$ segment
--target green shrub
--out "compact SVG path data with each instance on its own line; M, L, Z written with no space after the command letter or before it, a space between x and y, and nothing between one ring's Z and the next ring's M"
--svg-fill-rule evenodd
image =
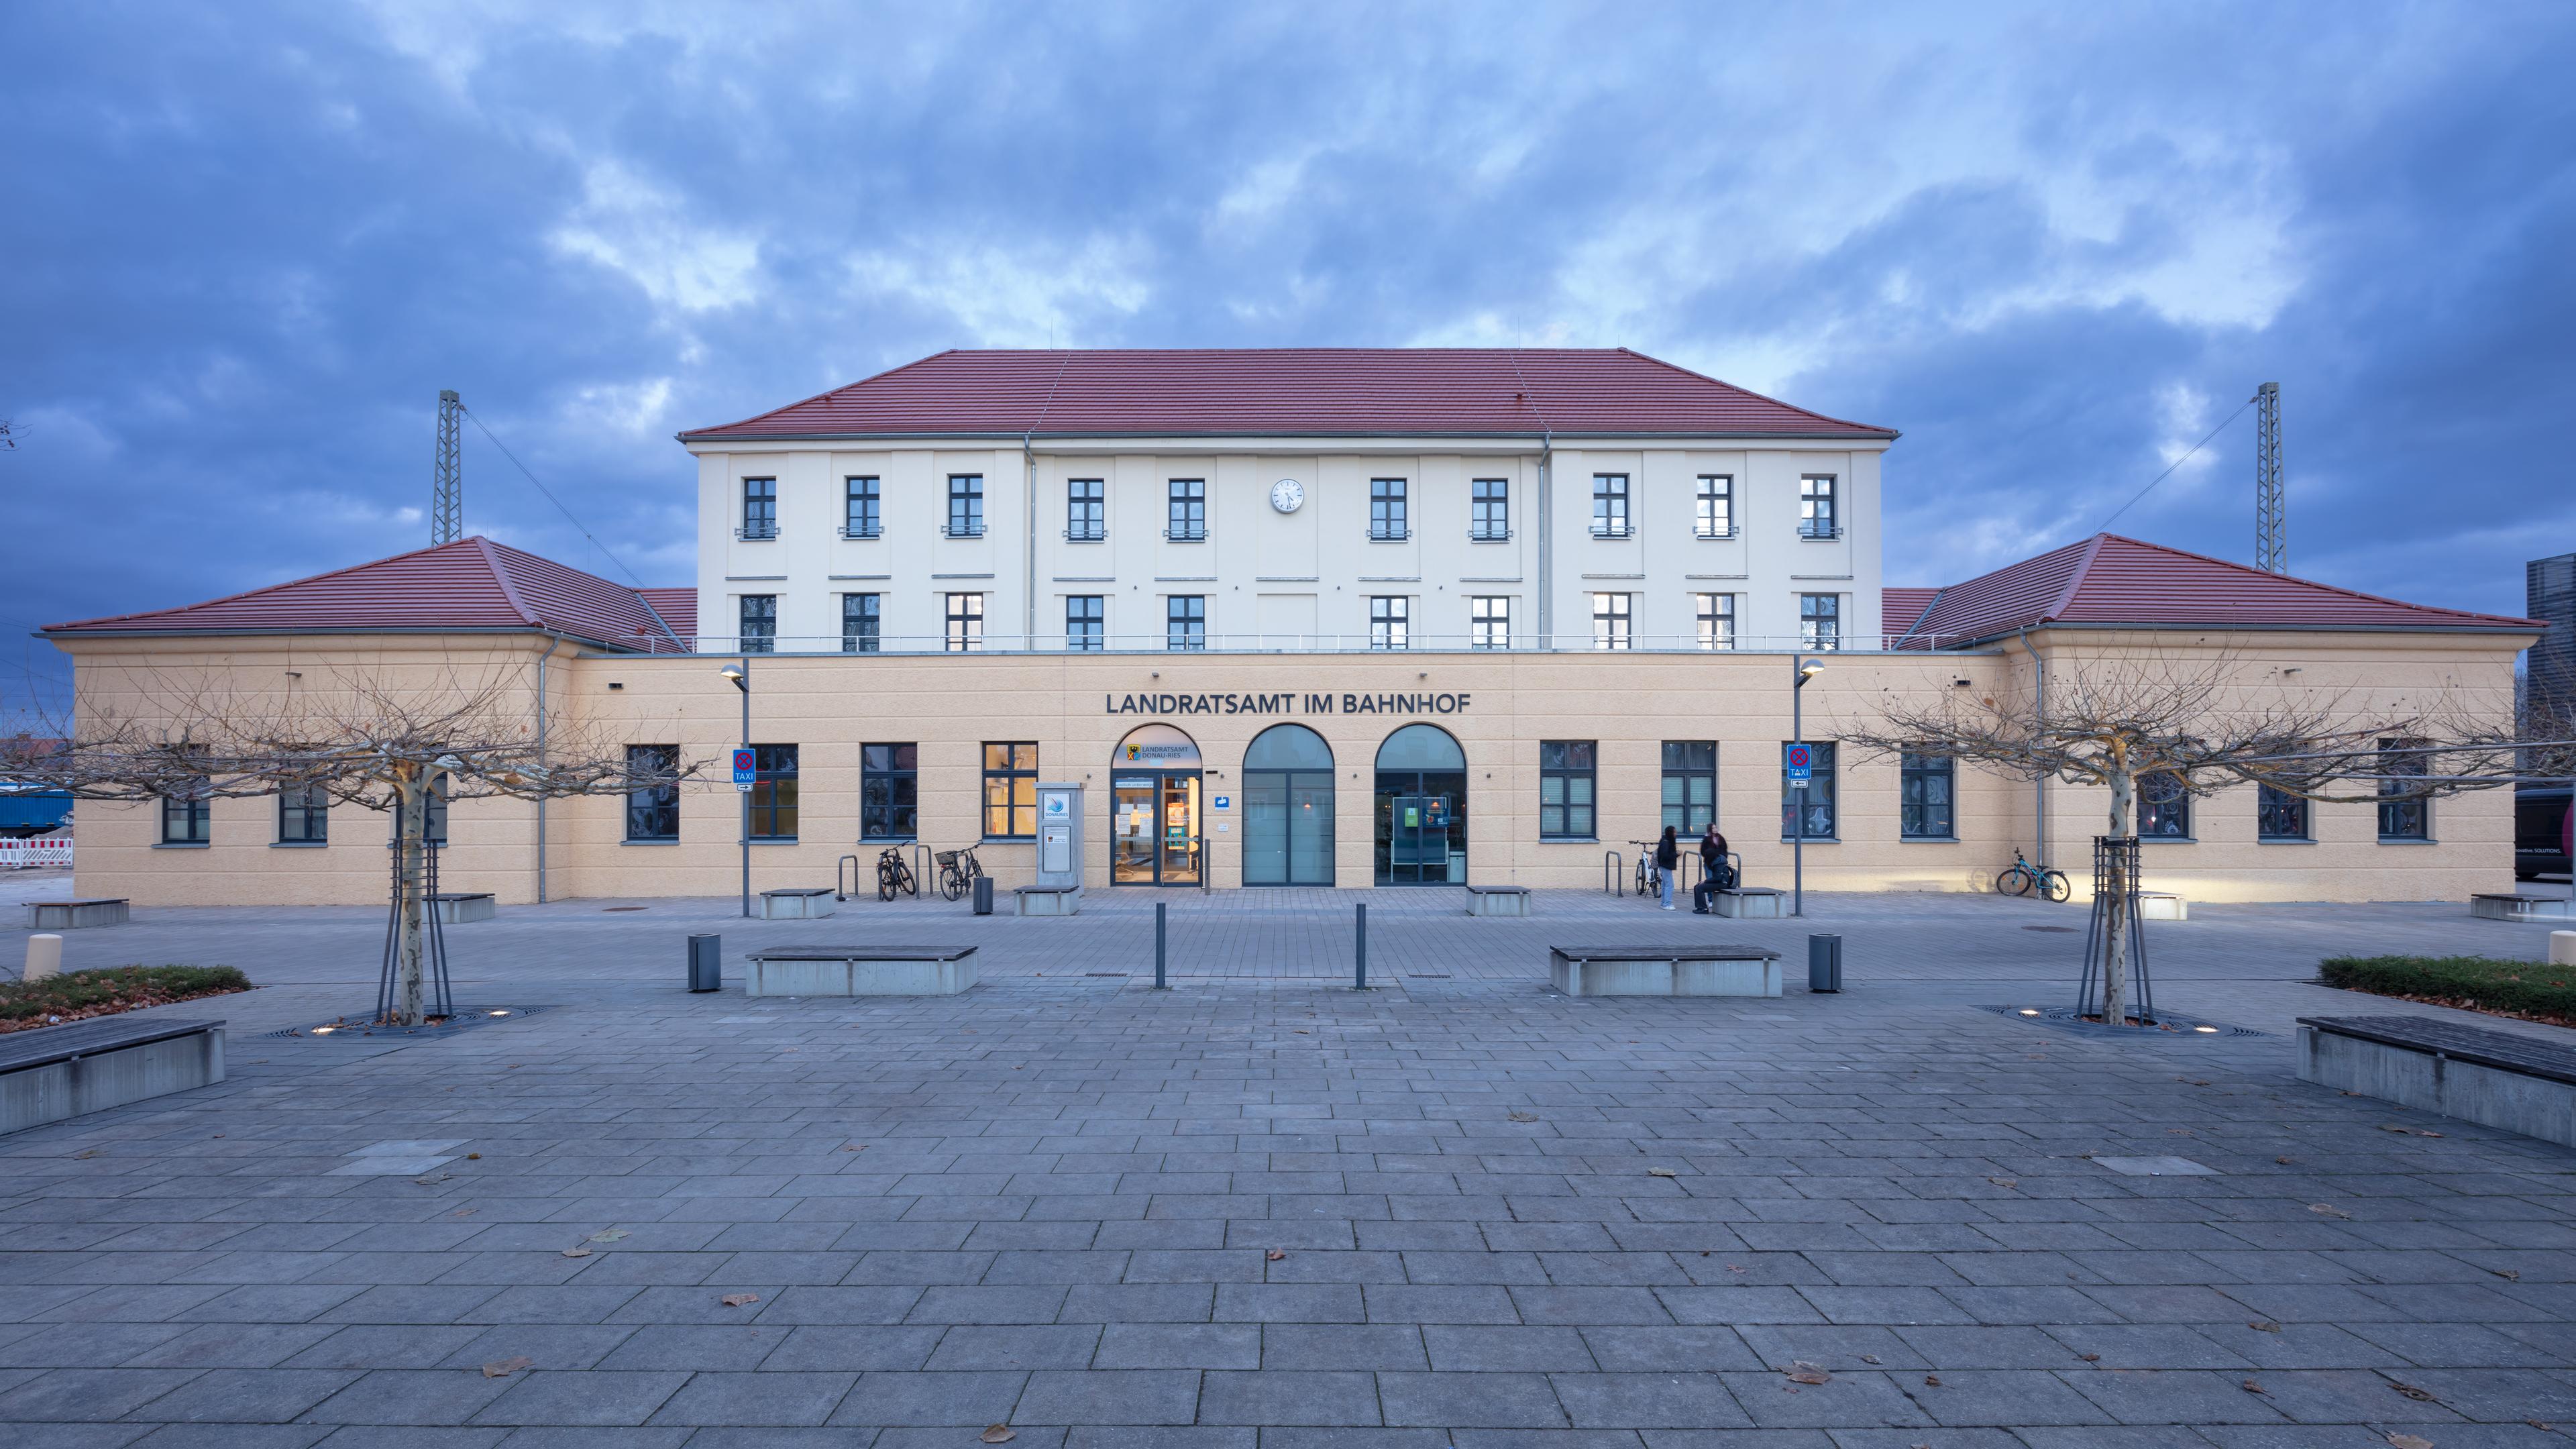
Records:
M240 970L224 966L134 966L65 972L34 983L0 981L0 1023L39 1021L50 1015L94 1015L194 997L248 990L252 985Z
M2435 957L2431 956L2333 957L2320 962L2320 978L2325 985L2395 996L2417 997L2489 1010L2576 1022L2576 967L2472 956Z

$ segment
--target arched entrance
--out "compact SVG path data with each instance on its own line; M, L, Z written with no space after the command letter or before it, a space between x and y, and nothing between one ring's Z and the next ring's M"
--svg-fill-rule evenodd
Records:
M1204 856L1201 817L1202 759L1191 737L1167 724L1148 724L1131 731L1116 748L1111 765L1111 872L1113 885L1196 885L1201 882Z
M1398 728L1382 745L1376 759L1374 881L1380 885L1464 885L1467 880L1467 773L1463 751L1452 735L1435 726L1417 723Z
M1242 769L1243 821L1244 825L1242 883L1246 886L1330 886L1334 884L1334 804L1333 757L1329 744L1315 731L1298 724L1280 724L1262 732L1247 746Z

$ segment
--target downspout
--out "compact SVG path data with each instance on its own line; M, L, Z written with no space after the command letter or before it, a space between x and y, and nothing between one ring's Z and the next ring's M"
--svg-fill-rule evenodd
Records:
M1542 419L1542 449L1538 467L1537 540L1538 622L1539 646L1542 650L1555 648L1552 638L1553 601L1552 544L1552 432Z
M561 635L550 635L548 648L537 660L536 721L538 762L541 767L545 764L548 729L547 692L547 662L563 641ZM548 901L547 844L548 798L542 793L537 797L536 842L536 896L539 905Z
M2048 869L2049 846L2046 830L2045 774L2034 778L2036 849L2040 870ZM2045 661L2035 654L2029 643L2026 624L2019 629L2021 644L2033 664L2035 672L2035 720L2044 723L2046 709L2045 696L2046 674Z
M1024 616L1023 651L1035 650L1035 589L1037 545L1036 536L1036 474L1031 442L1034 426L1023 435L1022 445L1024 460Z

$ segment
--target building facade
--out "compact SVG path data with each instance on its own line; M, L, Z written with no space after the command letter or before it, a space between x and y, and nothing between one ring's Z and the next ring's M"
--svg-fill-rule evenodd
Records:
M2076 867L2106 815L2101 792L1842 750L1837 736L1897 695L2018 689L2037 676L2148 658L2213 671L2235 692L2376 710L2434 696L2506 717L2532 622L2411 606L2104 534L1944 589L1881 586L1880 460L1895 434L1806 412L1627 353L1431 353L947 354L742 423L683 435L701 470L698 587L633 591L480 538L191 607L55 626L87 707L154 719L188 677L242 699L339 680L504 681L539 716L659 761L754 751L748 792L721 777L624 799L456 802L444 815L444 886L517 900L730 894L748 835L753 889L872 881L875 857L972 846L1006 887L1033 877L1039 783L1078 785L1091 889L1520 886L1598 889L1664 827L1722 829L1753 884L1787 885L1793 851L1818 890L1983 890L2014 853ZM2151 803L2149 884L2205 900L2446 898L2510 884L2511 802L2497 791L2418 806L2286 804L2251 788ZM279 799L84 808L79 889L149 903L368 903L382 898L386 821ZM1810 743L1817 779L1801 792L1783 778L1784 745ZM752 725L744 737L727 663L747 671Z

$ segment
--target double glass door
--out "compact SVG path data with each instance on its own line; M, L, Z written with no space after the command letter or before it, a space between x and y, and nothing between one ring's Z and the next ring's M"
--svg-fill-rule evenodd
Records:
M1466 882L1465 772L1379 770L1376 778L1375 882L1382 885L1462 884Z
M1202 879L1200 776L1197 772L1116 773L1112 781L1111 864L1114 885L1197 885Z
M1330 769L1316 770L1247 770L1243 776L1243 883L1247 886L1330 886L1334 884L1334 783Z

